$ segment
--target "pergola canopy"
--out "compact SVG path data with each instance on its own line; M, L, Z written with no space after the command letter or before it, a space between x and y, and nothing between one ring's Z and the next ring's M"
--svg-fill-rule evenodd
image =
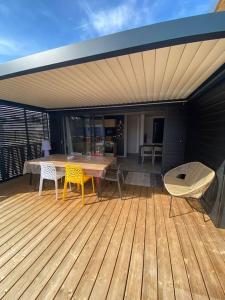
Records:
M225 12L220 12L161 23L114 34L96 39L35 54L0 65L0 99L7 100L49 109L64 108L86 107L168 101L186 99L195 91L217 70L225 63Z

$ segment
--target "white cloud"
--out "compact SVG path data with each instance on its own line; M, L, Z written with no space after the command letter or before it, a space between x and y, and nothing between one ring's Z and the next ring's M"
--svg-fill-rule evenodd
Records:
M12 58L16 58L25 56L35 52L39 52L41 50L38 44L34 41L30 39L27 41L23 39L14 39L0 36L0 62L11 60Z
M60 21L54 13L47 9L43 10L40 12L44 17L45 17L49 19L54 22L58 22L59 23Z
M16 53L18 50L18 46L15 41L9 39L3 38L0 37L0 55L7 55Z
M109 8L101 9L93 8L87 0L80 0L79 4L84 13L83 23L82 21L80 26L74 28L81 31L80 35L82 39L85 39L96 36L96 34L100 36L124 30L136 27L167 20L205 13L212 11L216 0L209 0L206 2L196 2L196 5L191 5L191 2L187 0L179 0L168 10L170 3L168 0L128 0L123 0L119 5Z
M153 21L151 11L153 6L147 5L147 1L143 1L141 6L137 0L128 0L124 2L117 6L107 9L93 10L89 4L86 0L79 3L85 14L85 19L83 23L84 24L78 27L92 35L96 34L100 35L104 35L120 31L126 29L134 27L144 23L150 23Z
M89 16L90 22L98 33L102 35L102 34L106 34L118 31L125 27L129 24L129 22L134 16L134 11L132 7L128 5L121 5L117 7L106 11L100 11L96 13L93 13L89 14Z

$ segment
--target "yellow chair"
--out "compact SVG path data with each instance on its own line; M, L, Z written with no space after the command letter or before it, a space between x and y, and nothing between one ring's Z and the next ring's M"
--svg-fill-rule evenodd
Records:
M71 164L66 164L65 169L65 178L63 194L63 199L64 201L67 193L67 185L68 183L72 183L77 184L78 187L81 186L82 196L82 204L85 205L84 196L84 186L87 181L92 180L92 183L93 193L95 193L94 178L93 176L89 176L85 175L83 169L79 165Z

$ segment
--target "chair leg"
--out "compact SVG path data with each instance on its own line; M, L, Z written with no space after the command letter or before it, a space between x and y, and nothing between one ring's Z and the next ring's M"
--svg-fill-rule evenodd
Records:
M125 180L123 171L121 169L121 172L122 182L125 183Z
M206 222L204 211L202 211L203 221Z
M169 218L173 217L171 216L172 206L173 197L171 194L170 199L170 205L169 214Z
M82 196L82 206L86 205L85 204L84 193L84 184L81 184Z
M40 177L39 191L39 196L41 196L43 185L43 179L44 178Z
M99 199L100 197L100 202L102 199L102 178L99 178L99 181L97 195Z
M95 188L94 177L92 175L92 185L93 193L95 193Z
M58 198L58 181L59 180L55 179L55 189L56 197L56 201Z
M119 179L117 180L119 193L120 195L120 199L122 200L121 186L120 183Z
M67 193L67 182L65 179L64 183L63 196L63 200L65 200Z

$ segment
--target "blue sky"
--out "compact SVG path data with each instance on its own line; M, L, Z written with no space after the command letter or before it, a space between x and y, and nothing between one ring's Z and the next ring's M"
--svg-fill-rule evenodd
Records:
M168 20L206 13L213 11L217 1L215 0L157 0L86 0L0 0L0 63L37 52L73 43L124 30Z

